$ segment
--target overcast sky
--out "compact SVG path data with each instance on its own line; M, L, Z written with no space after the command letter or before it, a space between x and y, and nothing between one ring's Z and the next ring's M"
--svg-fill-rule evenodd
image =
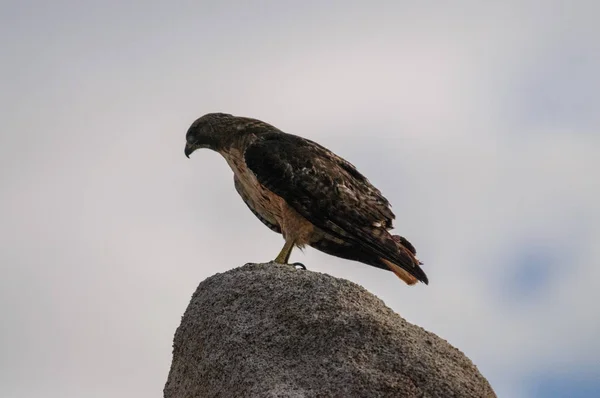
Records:
M600 397L600 176L600 46L599 3L594 1L413 2L291 1L266 2L184 1L4 1L0 7L0 124L0 245L0 384L4 397L160 397L170 367L172 336L199 281L245 263L271 260L284 242L255 219L233 189L232 172L216 152L197 151L190 161L183 156L186 129L199 115L219 111L263 119L285 131L316 140L354 163L389 199L397 216L396 231L414 242L432 283L409 288L390 273L309 250L293 252L292 261L363 285L409 321L430 330L468 354L501 397Z

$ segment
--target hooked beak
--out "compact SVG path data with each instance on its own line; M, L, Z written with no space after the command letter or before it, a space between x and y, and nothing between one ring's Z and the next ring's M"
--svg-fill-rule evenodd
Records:
M192 144L188 143L187 142L185 148L184 153L187 158L195 151L197 147Z

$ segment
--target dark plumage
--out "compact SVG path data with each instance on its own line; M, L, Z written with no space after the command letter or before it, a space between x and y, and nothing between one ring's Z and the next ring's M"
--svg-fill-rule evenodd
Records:
M403 237L391 235L388 231L393 228L394 215L386 198L351 164L319 144L304 138L285 133L266 123L253 119L217 113L205 115L194 122L187 132L186 157L196 149L206 147L222 153L234 172L234 182L236 189L251 211L269 228L284 235L286 244L276 260L286 264L293 247L307 244L323 252L343 258L359 261L379 268L391 270L408 284L414 284L418 280L428 284L427 277L421 268L413 246Z

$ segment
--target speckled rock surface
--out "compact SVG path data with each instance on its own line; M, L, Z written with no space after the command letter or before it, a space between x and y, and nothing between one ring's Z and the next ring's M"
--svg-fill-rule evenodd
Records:
M165 398L220 397L444 397L495 397L493 390L471 361L461 352L437 336L407 322L365 289L351 282L315 272L296 270L291 267L273 264L248 264L242 267L208 278L198 286L175 334L172 365L164 391Z

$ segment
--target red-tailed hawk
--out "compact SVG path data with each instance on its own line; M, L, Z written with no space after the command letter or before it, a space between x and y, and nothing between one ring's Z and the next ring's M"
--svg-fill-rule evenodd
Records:
M218 152L223 156L233 170L235 188L251 211L267 226L284 237L285 245L274 261L287 265L293 246L303 247L307 245L334 256L357 261L383 269L390 270L410 286L418 281L428 284L428 279L421 267L414 248L405 238L389 234L395 217L386 198L351 164L317 143L301 137L285 133L273 126L259 120L220 113L210 113L196 120L187 131L185 153L187 157L198 148L208 148Z

